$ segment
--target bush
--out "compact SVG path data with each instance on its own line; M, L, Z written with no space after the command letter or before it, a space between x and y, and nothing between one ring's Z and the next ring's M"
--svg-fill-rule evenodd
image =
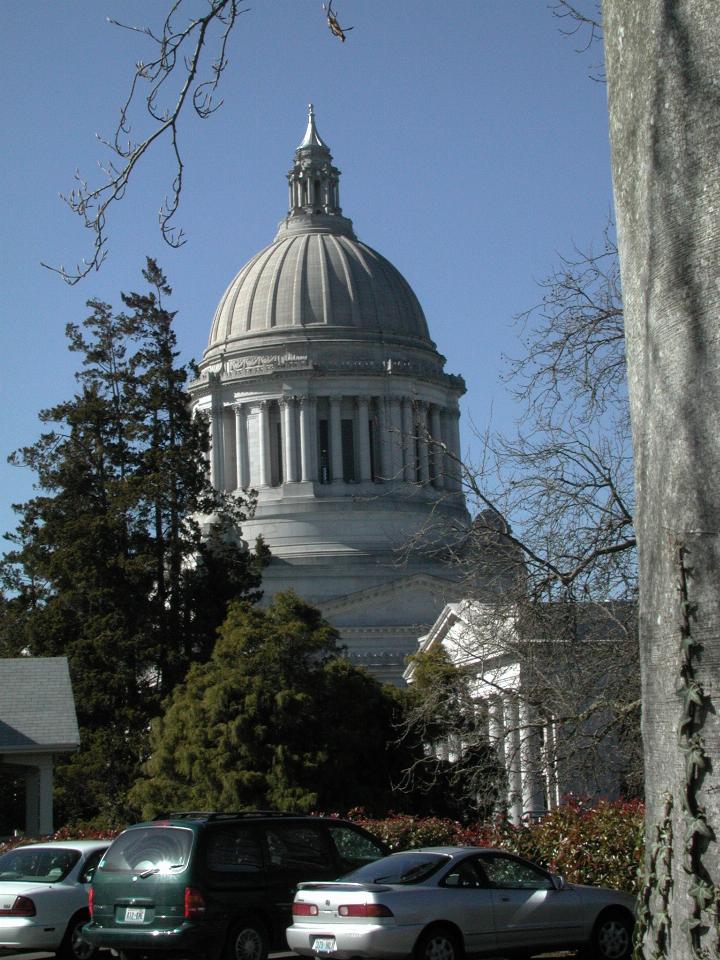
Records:
M75 827L62 827L53 834L35 837L19 836L12 837L0 843L0 855L18 846L51 841L89 839L112 839L119 833L121 829L105 828L97 828L89 826L79 826Z
M366 818L362 811L351 811L349 816L388 844L392 850L408 849L432 845L464 845L502 848L535 861L553 873L563 875L569 882L610 887L637 893L637 874L643 855L643 804L639 801L600 801L592 803L568 797L563 805L540 819L515 826L504 817L491 822L465 826L455 821L429 817L394 816L383 820Z
M489 822L465 825L450 819L396 815L381 819L369 818L362 809L351 810L346 816L383 840L393 851L436 845L463 845L501 848L535 861L553 873L563 875L569 882L621 889L636 893L638 889L638 870L643 860L643 804L639 801L600 801L593 803L570 797L558 808L537 821L525 822L517 827L504 818ZM0 854L18 845L43 840L113 838L120 829L100 828L91 823L59 830L52 837L30 838L14 838L0 845Z

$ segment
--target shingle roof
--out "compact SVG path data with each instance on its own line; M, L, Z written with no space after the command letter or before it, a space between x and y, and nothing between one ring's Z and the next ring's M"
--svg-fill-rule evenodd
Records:
M79 746L80 740L67 659L63 657L24 657L20 658L0 658L0 753L71 750Z

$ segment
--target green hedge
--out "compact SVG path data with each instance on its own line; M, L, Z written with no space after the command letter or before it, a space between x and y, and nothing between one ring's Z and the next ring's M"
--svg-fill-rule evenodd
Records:
M637 876L643 853L643 804L639 801L600 801L592 804L571 798L558 808L537 821L514 826L504 817L493 822L465 825L446 819L397 815L382 819L371 819L361 810L350 811L348 817L385 841L393 851L435 845L491 846L511 851L539 863L554 873L563 875L570 882L637 891ZM86 826L75 829L63 828L54 835L54 839L102 838L115 836L119 831L93 829ZM0 845L0 853L20 843L34 842L31 838L14 838Z
M570 882L616 888L636 892L638 871L643 855L643 827L644 807L640 801L600 801L593 804L571 799L539 820L515 826L504 818L488 823L465 826L448 820L400 815L380 820L367 818L359 811L350 812L351 818L384 840L394 851L432 845L453 845L492 846L511 851L539 863L554 873L563 875Z

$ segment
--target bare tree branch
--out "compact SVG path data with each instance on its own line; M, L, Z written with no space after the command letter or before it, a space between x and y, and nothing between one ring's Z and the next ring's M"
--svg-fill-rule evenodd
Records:
M199 118L206 119L223 105L215 97L221 77L227 65L227 47L230 35L240 14L248 11L238 0L204 0L205 14L191 15L196 0L174 0L158 32L148 27L129 26L110 19L111 24L141 35L154 46L151 60L138 62L113 135L109 138L97 137L112 154L111 160L101 168L106 182L94 187L76 172L76 187L63 198L93 236L93 256L76 265L74 270L43 265L59 273L71 286L101 266L107 254L106 217L112 205L123 197L137 165L158 140L169 138L175 170L170 190L158 213L162 236L170 246L179 247L185 242L183 231L173 223L180 204L184 169L180 145L179 124L188 103ZM151 121L150 133L138 139L132 135L132 116L143 99L146 115Z
M503 796L517 798L517 770L533 754L549 803L559 784L576 783L593 790L611 763L616 782L635 794L642 789L642 762L639 726L638 654L635 607L637 583L633 479L625 378L623 314L616 249L609 226L601 253L577 251L542 283L543 301L520 316L524 353L510 364L509 385L521 405L516 433L502 436L488 427L478 439L479 461L462 463L448 447L426 434L420 439L443 453L433 457L451 475L460 476L473 521L470 530L457 529L436 538L461 582L463 600L444 624L427 637L428 653L441 635L460 674L454 684L471 707L454 716L433 684L426 683L405 723L407 736L421 736L430 744L428 760L407 776L427 776L433 759L452 761L466 771L473 749L488 744L488 731L505 729L500 741L489 741L502 755L508 779ZM422 530L413 548L424 550L428 541ZM487 781L490 794L498 791L497 779ZM442 512L439 504L430 522L438 523ZM515 720L507 716L507 704L514 704ZM481 716L473 727L470 715Z
M600 0L554 0L550 7L554 16L564 21L561 31L565 36L578 38L581 44L575 51L579 53L586 52L603 38L602 14ZM590 78L605 83L604 65L595 65L590 68Z

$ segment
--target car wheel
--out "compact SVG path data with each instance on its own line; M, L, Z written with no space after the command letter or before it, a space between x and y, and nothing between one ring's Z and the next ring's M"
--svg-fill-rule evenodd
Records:
M89 919L88 914L77 914L70 921L57 954L61 960L92 960L98 950L83 936L82 929Z
M225 960L266 960L268 952L268 939L264 928L255 922L251 921L244 921L235 925L231 930L227 943L225 953Z
M444 927L435 927L424 932L417 942L414 954L415 960L462 960L463 952L458 937L450 930Z
M629 960L632 953L632 945L633 924L630 918L619 912L606 913L597 921L592 933L591 954L594 960Z

